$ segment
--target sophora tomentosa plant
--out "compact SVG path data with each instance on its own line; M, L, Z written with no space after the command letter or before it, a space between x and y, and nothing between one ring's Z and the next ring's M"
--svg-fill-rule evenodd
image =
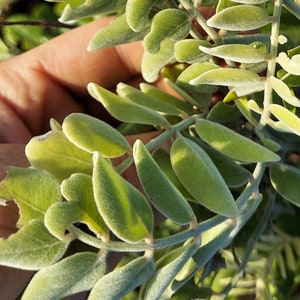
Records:
M145 50L142 60L142 73L146 83L140 84L140 90L119 82L115 94L92 82L87 87L90 94L104 106L111 115L123 124L117 129L100 120L81 113L70 114L60 125L54 120L50 121L51 131L30 141L26 147L26 153L32 168L8 167L8 176L0 185L1 205L14 200L20 208L19 231L5 240L0 240L0 264L37 271L23 294L22 299L58 299L83 291L90 291L88 299L208 299L235 299L244 294L255 295L257 299L286 299L278 279L290 279L289 293L298 282L295 275L299 269L300 245L299 233L289 225L299 217L300 194L299 183L300 178L299 161L300 129L298 88L300 84L300 48L296 41L283 34L280 25L284 13L298 20L300 13L298 6L292 0L249 0L227 1L121 0L112 1L86 0L66 5L60 20L65 22L92 16L115 14L116 18L105 28L96 33L88 47L90 51L142 39ZM156 137L146 144L137 139L131 147L124 135L146 131L157 131ZM143 191L126 180L122 174L134 164ZM161 75L178 96L171 95L151 85ZM215 8L216 12L206 21L201 12L200 5ZM125 254L115 267L110 267L109 261L114 251Z

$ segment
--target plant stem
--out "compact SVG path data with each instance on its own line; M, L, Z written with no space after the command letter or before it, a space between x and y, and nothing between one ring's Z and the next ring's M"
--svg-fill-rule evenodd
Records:
M191 116L174 125L169 129L163 132L159 135L151 140L150 142L146 144L146 148L150 151L167 140L173 135L177 132L185 129L194 123L196 118L195 116ZM120 174L121 174L132 165L133 161L133 156L131 155L116 167L116 171Z
M257 129L258 131L262 131L263 127L267 124L269 117L270 119L270 114L269 105L272 104L272 88L269 82L269 78L275 75L276 64L276 60L278 49L278 41L280 21L281 16L282 4L282 0L275 0L274 5L274 9L272 19L272 24L270 40L270 50L269 55L270 57L268 63L267 70L265 87L264 94L264 102L263 104L264 108L260 119L260 123Z
M33 20L15 21L7 21L3 20L1 21L0 22L0 26L12 26L16 25L29 26L51 27L61 28L65 28L72 29L77 27L76 25L70 24L65 24L57 21L41 20Z

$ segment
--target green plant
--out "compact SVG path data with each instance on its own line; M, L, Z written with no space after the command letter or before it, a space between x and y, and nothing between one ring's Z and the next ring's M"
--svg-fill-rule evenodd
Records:
M113 1L87 0L75 5L66 5L59 21L64 22L97 14L116 14L114 21L95 35L89 46L92 50L142 39L145 50L142 62L143 76L148 83L142 83L139 90L120 82L115 94L93 83L88 84L88 92L123 124L118 128L87 115L76 113L69 115L61 125L51 119L51 131L42 136L33 138L26 146L26 154L33 168L8 167L8 176L0 185L0 205L12 200L18 204L21 215L18 221L19 231L5 240L0 240L0 264L38 271L23 294L23 299L59 299L78 292L91 290L89 299L236 299L247 294L263 299L291 299L299 283L300 244L299 231L294 227L299 217L300 191L298 184L300 177L299 162L300 124L297 93L300 83L299 38L294 30L297 26L300 10L296 3L289 0L262 1L258 0L221 1L201 1L201 6L215 7L217 12L206 21L199 9L200 1L148 0L119 0ZM158 135L145 145L138 139L131 148L124 135L141 132L146 129L158 131ZM122 175L131 165L135 165L144 193L125 180ZM178 93L178 99L150 85L160 76ZM109 257L114 251L124 254L115 268L108 270ZM153 215L159 213L163 216L155 223ZM114 160L121 157L123 161L116 165ZM171 146L166 151L165 142Z

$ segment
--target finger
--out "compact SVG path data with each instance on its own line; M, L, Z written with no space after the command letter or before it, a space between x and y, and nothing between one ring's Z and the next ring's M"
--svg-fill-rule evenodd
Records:
M141 43L139 42L102 49L97 51L89 52L87 47L95 33L100 29L108 25L112 18L102 18L61 35L42 45L30 51L19 56L19 62L26 68L30 68L45 74L54 81L65 87L73 93L80 95L86 95L86 87L89 82L93 81L107 88L112 87L120 81L126 81L131 77L140 73L141 58L143 51Z

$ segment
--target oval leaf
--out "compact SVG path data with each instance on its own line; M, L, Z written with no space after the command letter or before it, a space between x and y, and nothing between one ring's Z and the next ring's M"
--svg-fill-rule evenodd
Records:
M194 142L186 138L178 137L172 145L171 150L171 162L175 172L182 183L189 193L201 204L210 210L214 212L225 216L232 217L237 215L237 208L233 197L220 173L208 155Z
M189 224L195 216L192 209L181 193L179 191L162 171L140 140L137 140L133 149L134 150L133 154L138 176L145 192L155 207L167 217L176 223L183 224Z
M103 156L110 157L115 157L120 156L127 152L127 151L131 151L131 147L123 135L118 131L114 128L108 124L98 119L88 115L81 113L73 113L66 117L62 125L62 128L67 138L74 144L79 148L88 152L92 153L96 151L100 152Z
M94 155L94 167L93 178L94 194L97 206L100 213L108 227L113 231L116 236L125 241L132 242L138 242L151 236L153 221L153 217L151 208L145 197L133 186L119 175L114 169L97 151Z
M104 276L100 279L92 290L88 299L89 300L97 300L101 299L110 300L123 299L125 295L135 288L140 286L152 276L155 269L155 265L152 258L147 258L144 256L136 259Z
M162 41L168 38L174 41L180 40L187 36L189 32L190 28L190 22L187 14L179 9L164 9L157 13L153 18L151 22L151 29L144 39L144 44L146 51L153 54L159 51Z
M124 97L132 101L141 105L162 113L170 115L180 115L181 111L176 107L155 97L148 95L133 87L124 83L119 83L117 86L117 93L122 97Z
M209 70L203 73L197 77L191 80L190 83L195 85L200 84L204 84L217 85L228 86L243 87L247 85L253 88L257 86L260 88L261 84L261 80L260 76L253 72L246 70L239 69L223 68L214 68L216 69Z
M220 29L236 31L247 31L260 28L270 23L271 19L265 10L257 6L251 5L238 5L229 7L222 10L210 18L207 22L208 26L214 27Z
M171 252L169 252L158 261L158 269L146 285L143 294L143 300L162 299L170 299L168 298L162 297L163 294L167 289L170 283L174 280L176 276L181 270L188 261L195 253L199 249L199 245L192 243L176 249Z
M61 299L70 295L85 291L89 291L96 283L100 277L104 275L106 271L106 265L103 261L99 259L98 254L89 252L80 252L68 257L53 265L42 269L42 270L35 274L26 289L22 297L23 300L28 300L37 299L42 300L57 299Z
M119 120L124 122L133 123L148 124L156 126L167 126L167 121L162 115L157 112L153 110L138 104L128 99L119 96L109 91L94 83L88 83L88 91L90 92L91 96L100 101L112 116Z
M224 45L213 47L205 47L200 45L199 48L202 52L225 59L231 60L236 62L245 63L256 63L261 62L266 60L265 55L266 57L266 54L253 46L249 45L235 44L227 44L229 45Z
M299 76L300 74L300 54L295 55L290 59L285 52L280 52L276 60L277 63L280 64L283 69L287 72L291 74Z
M270 168L270 179L273 186L276 191L283 197L294 204L300 207L300 189L299 185L300 179L300 170L297 168L286 164L280 163L272 164Z
M126 20L127 14L122 14L116 18L107 26L99 30L92 38L88 47L88 51L93 51L108 47L110 47L122 44L133 42L138 40L142 40L148 31L143 31L139 33L134 32L128 25Z
M137 32L141 31L149 25L150 25L150 20L149 15L154 5L161 1L159 0L128 0L126 6L126 15L127 21L131 29Z
M64 242L57 239L52 235L49 232L44 225L42 220L36 220L29 222L16 233L10 236L8 239L4 240L0 239L0 265L8 266L20 269L32 270L36 270L50 265L61 259L68 247L69 243L65 241Z
M92 174L92 155L80 149L68 140L63 132L55 130L49 132L44 135L32 138L26 146L25 151L27 157L32 166L37 168L46 170L53 174L59 181L69 177L71 174L79 172L88 174Z
M196 127L195 127L198 135L207 143L215 149L228 156L238 161L246 163L259 162L265 162L276 161L281 160L279 156L273 152L249 139L239 134L224 126L207 120L202 119L197 122Z
M290 130L293 134L300 135L300 118L286 108L276 104L270 104L269 107L271 112L278 120L282 122L284 126Z

